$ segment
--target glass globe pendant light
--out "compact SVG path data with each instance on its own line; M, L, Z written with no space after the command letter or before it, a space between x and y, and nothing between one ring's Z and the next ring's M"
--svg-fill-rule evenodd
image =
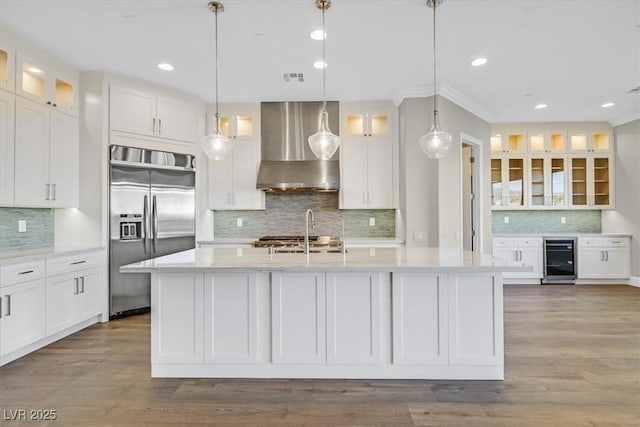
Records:
M206 155L213 160L225 160L231 152L232 144L232 140L220 133L219 124L218 97L218 13L224 12L224 7L221 2L212 1L207 4L209 8L215 15L215 133L210 134L205 137L202 143L202 147Z
M313 153L321 160L329 160L336 152L340 145L340 138L331 132L328 121L328 113L326 109L326 54L325 41L326 37L322 38L323 60L322 76L323 82L323 106L319 116L318 131L314 134L308 137L308 143ZM322 32L325 33L325 12L331 5L331 0L316 0L316 7L322 10Z
M433 123L428 133L420 137L418 141L423 152L430 158L439 159L444 157L449 150L452 144L452 136L448 132L440 130L437 107L436 72L436 7L441 4L443 0L426 0L427 5L433 9L433 73L434 77L433 113Z

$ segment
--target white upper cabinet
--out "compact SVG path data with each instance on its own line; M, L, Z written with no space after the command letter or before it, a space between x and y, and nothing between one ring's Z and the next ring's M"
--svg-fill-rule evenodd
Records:
M527 195L528 199L528 206L531 208L552 208L557 209L566 208L568 200L567 193L568 171L567 156L544 154L542 155L530 155L528 158L528 173L529 191Z
M523 156L503 156L491 158L491 182L492 206L495 210L500 208L507 209L520 208L525 206L527 194L526 189L526 175L525 170L526 158Z
M72 115L77 116L79 109L78 78L78 73L59 64L55 64L39 57L19 50L16 55L16 94Z
M0 88L11 92L15 92L15 51L12 46L8 44L5 37L0 37Z
M261 148L259 134L260 121L259 104L227 104L220 106L220 132L233 139L230 157L224 160L209 160L209 208L215 210L259 210L265 208L265 196L263 190L256 190L257 175L261 157ZM208 132L214 132L215 114L210 111L208 123Z
M76 207L78 202L78 119L60 113L40 104L18 97L16 101L15 140L15 187L14 206L43 207Z
M584 156L574 156L570 157L570 206L574 208L592 208L605 209L614 207L614 198L613 189L615 188L613 170L613 156L605 154L591 154Z
M526 137L525 133L520 133L510 133L504 134L500 133L493 135L490 139L490 145L492 154L522 153L526 152Z
M15 95L0 90L0 206L12 205L14 201L14 146L15 105Z
M183 101L136 89L110 85L110 129L112 130L187 142L198 142L198 106Z
M567 139L566 132L558 131L552 131L550 132L532 132L527 135L527 151L532 154L553 153L565 153L567 150Z
M610 132L591 132L589 133L575 132L569 134L569 151L572 153L613 153L613 138Z
M342 103L342 144L340 151L341 185L340 194L340 209L391 209L396 206L397 182L397 154L395 126L395 117L393 105L385 101L373 101L362 103Z

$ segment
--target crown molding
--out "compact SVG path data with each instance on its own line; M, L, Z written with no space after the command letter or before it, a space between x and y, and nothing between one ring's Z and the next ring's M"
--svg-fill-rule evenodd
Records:
M620 118L609 120L609 124L613 127L615 127L623 125L632 122L636 120L640 120L640 111L634 113Z
M445 83L439 84L438 95L444 98L484 120L490 123L496 122L496 117L494 112L482 104L470 98L451 86ZM392 100L396 106L399 106L405 98L416 98L433 96L435 94L434 85L424 85L422 86L412 86L399 88L396 93L392 98Z

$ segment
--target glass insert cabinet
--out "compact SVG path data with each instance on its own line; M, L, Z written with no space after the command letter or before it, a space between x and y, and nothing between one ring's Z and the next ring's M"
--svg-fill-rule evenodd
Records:
M566 156L543 156L535 157L533 156L529 158L529 176L530 188L528 204L531 208L551 207L556 208L563 208L567 206L566 187L567 189L567 172L566 168L567 162Z
M521 207L525 206L525 157L499 157L491 159L491 182L492 206L495 208L506 208Z

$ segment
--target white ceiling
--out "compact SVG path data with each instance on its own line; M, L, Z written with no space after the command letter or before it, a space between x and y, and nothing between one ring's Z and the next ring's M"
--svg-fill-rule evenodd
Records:
M437 10L438 82L440 93L492 122L606 120L616 125L640 117L640 94L626 93L640 85L640 0L446 0ZM105 70L170 86L198 95L208 102L214 101L213 14L207 8L208 0L110 0L0 0L0 24L81 70ZM432 94L432 11L423 0L335 0L326 14L327 46L327 98L341 100L394 98ZM321 26L321 14L313 0L223 0L225 11L219 15L219 102L271 100L316 100L322 98L321 73L311 65L321 57L321 43L310 39L309 32ZM284 72L303 72L305 83L283 83ZM480 54L490 59L486 65L473 69L468 62ZM173 72L163 72L156 67L163 60L176 66ZM538 102L550 105L544 110L532 109ZM600 105L611 100L616 106L604 110Z

